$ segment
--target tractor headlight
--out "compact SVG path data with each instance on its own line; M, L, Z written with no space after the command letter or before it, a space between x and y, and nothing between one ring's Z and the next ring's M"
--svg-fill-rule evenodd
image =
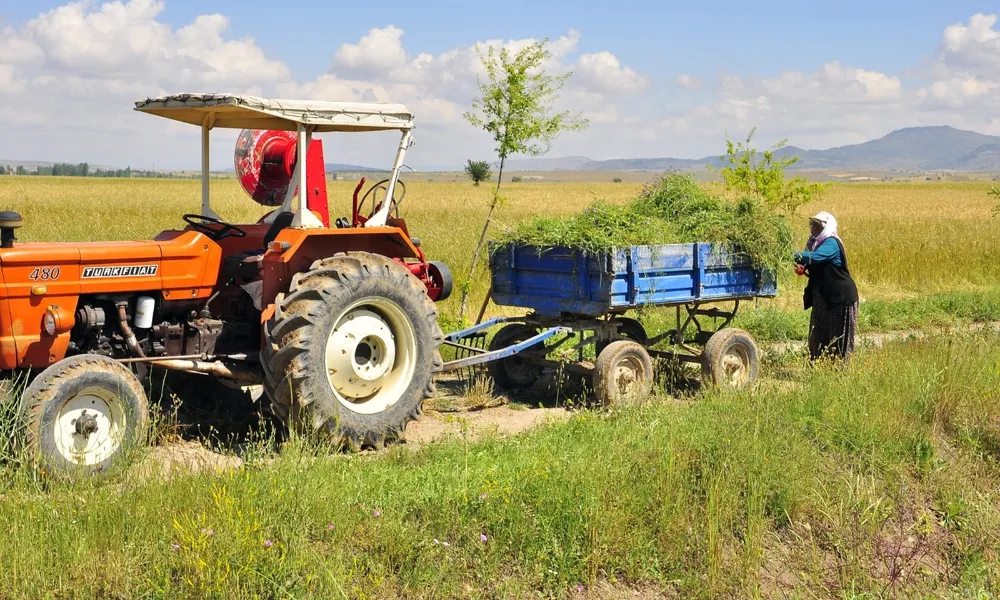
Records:
M43 320L43 326L45 331L48 335L52 336L56 335L57 326L56 323L56 318L54 313L51 309L46 311Z
M66 310L56 305L53 305L48 307L43 317L43 330L50 336L55 336L71 330L76 322L73 315Z

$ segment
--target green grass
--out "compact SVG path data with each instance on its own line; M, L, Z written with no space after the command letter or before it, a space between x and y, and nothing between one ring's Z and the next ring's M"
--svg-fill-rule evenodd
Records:
M0 548L0 594L6 597L113 598L492 598L561 597L600 582L665 590L684 597L744 597L786 595L797 597L971 597L1000 587L1000 514L998 507L1000 440L1000 339L989 336L966 336L899 345L862 355L847 369L786 365L786 379L740 395L706 395L678 404L661 404L609 413L587 412L516 438L434 444L415 451L401 448L376 456L320 457L296 443L274 460L220 476L183 475L171 482L130 478L104 485L42 490L25 478L9 484L0 501L0 528L9 533Z
M859 308L858 330L861 334L891 331L918 330L928 328L1000 322L1000 287L978 291L939 293L894 301L876 300L865 302ZM758 339L768 341L780 341L805 340L808 333L809 311L791 312L774 308L760 307L745 311L735 320L734 325L748 330Z

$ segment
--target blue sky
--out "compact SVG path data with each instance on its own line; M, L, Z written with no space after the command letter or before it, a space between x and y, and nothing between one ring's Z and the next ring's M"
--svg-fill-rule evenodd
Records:
M164 31L163 46L125 60L140 44L125 44L93 17L116 12L97 0L73 7L64 2L5 2L0 9L0 103L4 102L3 75L6 61L10 106L47 110L40 96L56 90L47 77L69 73L83 78L59 94L86 94L91 102L102 89L115 98L144 89L178 90L181 85L226 85L228 89L319 96L356 93L415 106L421 136L432 154L413 161L426 168L456 165L469 153L489 153L489 139L460 122L476 83L474 68L448 58L489 40L568 39L556 68L575 70L560 106L593 115L591 129L556 142L551 156L582 153L597 158L661 155L692 157L717 151L722 134L736 135L758 125L762 142L788 137L795 146L822 147L865 140L906 125L946 124L1000 134L996 99L1000 52L994 7L984 2L698 2L505 2L500 12L483 3L453 2L379 2L377 11L359 3L287 1L276 11L273 2L164 0L128 0L135 17L122 31L142 31L134 25L152 24ZM58 109L54 104L41 137L51 143L27 148L35 159L75 159L87 150L116 165L136 154L115 149L130 135L117 127L119 119L134 127L157 127L101 109L107 127L92 130L89 149L54 130ZM180 67L161 56L183 54L180 31L209 13L223 16L227 26L199 30L198 42L237 57L224 65L212 65L201 78L177 76ZM389 25L399 29L384 60L338 61L337 52L346 44L364 48L363 38L375 29L389 31ZM409 66L420 53L434 57L435 78L414 82ZM187 163L170 152L189 135L170 128L158 164ZM7 134L31 142L24 119L7 116ZM361 153L333 157L375 159L378 144L363 143ZM246 40L252 45L247 72L237 73ZM959 28L947 49L943 41L949 26ZM152 161L158 150L147 147L137 154ZM5 128L4 111L0 110L0 132ZM79 119L67 127L80 132ZM676 85L681 74L689 84Z
M624 62L642 71L667 77L686 71L707 79L721 70L765 77L787 69L808 70L833 58L881 71L898 71L911 65L913 57L929 53L945 27L995 7L988 2L891 0L826 2L772 1L764 3L726 2L545 1L506 1L502 11L491 11L489 3L382 0L376 12L366 3L289 0L277 11L274 2L245 0L204 1L168 0L161 21L179 27L201 14L218 12L229 16L234 36L250 34L269 55L285 61L299 77L313 77L329 69L331 49L345 41L353 40L372 27L393 24L406 31L407 44L433 54L488 38L540 38L573 28L584 33L579 47L583 52L610 49ZM41 13L64 3L45 1L3 3L0 18L16 27ZM293 32L298 27L305 34L298 40Z

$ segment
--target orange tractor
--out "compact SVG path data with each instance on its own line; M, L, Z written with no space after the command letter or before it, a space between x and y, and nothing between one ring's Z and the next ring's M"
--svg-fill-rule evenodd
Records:
M139 379L153 367L177 370L263 391L275 415L297 431L325 433L351 447L378 447L399 437L433 387L432 375L440 366L439 346L443 338L434 304L451 294L451 275L443 264L428 261L398 213L406 188L398 176L412 139L413 116L401 105L273 100L246 96L190 94L137 101L135 110L202 127L202 201L200 214L184 214L185 228L164 231L148 242L19 243L13 232L23 224L15 212L0 212L0 367L7 375L27 374L30 379L18 404L28 453L45 471L71 475L104 472L129 445L142 442L148 420L148 401ZM400 144L388 178L364 189L364 178L355 190L352 213L330 224L322 146L316 132L400 131ZM236 145L236 174L251 198L273 209L256 223L234 225L212 211L209 195L209 133L218 127L242 129Z

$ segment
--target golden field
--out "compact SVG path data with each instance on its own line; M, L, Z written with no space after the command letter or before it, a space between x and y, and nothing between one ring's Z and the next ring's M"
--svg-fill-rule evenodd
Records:
M894 300L934 293L994 288L1000 280L998 221L991 216L993 201L988 195L989 183L967 182L959 183L834 183L825 196L800 210L802 218L798 231L803 241L807 232L806 215L826 209L838 217L855 276L866 300ZM0 176L0 207L19 211L26 221L18 236L25 241L69 241L145 239L164 229L182 226L181 213L199 211L201 182L190 180L65 178ZM411 180L402 210L412 235L419 237L430 258L448 263L458 281L465 279L472 252L486 213L493 186L474 187L470 182L428 182ZM571 214L597 199L621 203L640 191L642 183L529 183L504 184L502 193L509 201L497 212L497 226L502 227L541 214ZM213 207L224 217L236 223L254 221L266 211L251 201L233 178L212 180ZM354 182L330 181L328 189L332 216L348 215ZM478 307L488 285L484 267L473 281L472 306ZM787 308L798 307L799 293L784 288L775 305ZM444 303L445 314L457 313L456 296Z

